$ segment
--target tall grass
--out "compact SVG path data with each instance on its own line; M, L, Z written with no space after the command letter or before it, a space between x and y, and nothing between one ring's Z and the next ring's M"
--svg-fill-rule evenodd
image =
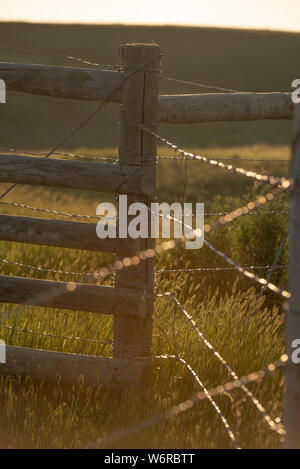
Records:
M51 385L26 379L1 377L0 396L0 446L4 448L79 448L108 435L116 429L138 422L187 398L200 388L192 376L181 364L173 360L154 360L151 383L140 390L127 389L116 391L109 389L75 386ZM257 287L231 272L200 272L191 273L163 273L157 277L156 289L158 293L168 291L175 292L203 333L240 376L258 369L279 357L284 350L282 308L273 295L267 295L257 303ZM111 356L111 345L79 340L69 340L70 336L102 341L112 338L112 321L110 317L94 314L15 305L1 305L0 335L8 344L85 354ZM231 442L209 401L203 401L188 411L154 427L111 443L112 448L230 448ZM181 354L197 373L208 389L232 379L210 350L201 342L188 321L169 298L158 298L155 304L153 342L153 354ZM287 215L263 216L250 215L218 230L210 236L210 241L240 264L270 264L287 226ZM234 390L215 399L229 422L242 448L277 448L281 443L278 434L271 431L261 415L241 390ZM0 257L30 265L70 271L93 271L113 260L110 255L72 250L0 242ZM189 166L188 200L208 200L208 210L224 211L243 204L265 189L251 186L244 179L233 180L229 198L227 174L210 172L202 165ZM20 186L5 199L36 206L93 215L100 196L78 192ZM180 248L175 252L168 252L157 259L157 269L227 265L204 247L197 253ZM249 386L273 418L282 417L282 371ZM162 162L164 178L159 170L158 191L160 200L172 199L172 186L176 186L178 198L182 185L182 162ZM0 263L1 273L39 278L81 281L87 281L84 277L41 272ZM51 217L51 215L31 213L27 210L2 206L2 212L32 216ZM284 197L261 209L287 208L287 201ZM286 285L286 271L278 271L274 277L279 284ZM275 162L270 172L286 173L287 168L278 168ZM263 154L271 156L272 148L265 148ZM285 250L279 262L287 262ZM224 193L221 199L214 196L216 192Z

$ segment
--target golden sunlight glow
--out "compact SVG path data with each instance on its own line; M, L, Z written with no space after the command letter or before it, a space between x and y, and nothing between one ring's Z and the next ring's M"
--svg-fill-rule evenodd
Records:
M1 9L1 20L42 22L91 23L116 23L139 24L171 24L252 28L275 29L300 31L300 4L299 0L234 0L187 0L183 2L178 0L151 0L151 2L145 2L141 0L39 0L13 0L9 2L2 2Z

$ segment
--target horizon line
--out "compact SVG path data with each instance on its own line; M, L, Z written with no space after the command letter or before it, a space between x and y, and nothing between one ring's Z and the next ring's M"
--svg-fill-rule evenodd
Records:
M12 23L35 24L54 25L97 26L125 26L158 27L174 27L208 29L225 29L249 31L259 31L300 34L300 30L288 29L273 28L236 25L216 25L210 24L204 25L185 23L147 23L131 22L133 23L125 22L124 23L118 22L101 22L87 21L83 22L77 21L64 21L38 20L16 19L5 19L0 19L0 23Z

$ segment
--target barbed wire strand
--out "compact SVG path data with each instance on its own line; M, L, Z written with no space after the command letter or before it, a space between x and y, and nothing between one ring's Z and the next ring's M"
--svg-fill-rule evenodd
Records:
M54 210L36 207L22 204L14 202L0 201L0 205L4 205L9 206L16 207L39 212L43 212L51 214L60 215L66 217L76 218L97 219L103 219L104 216L95 215L75 214ZM258 215L283 214L287 214L290 212L287 210L283 210L261 211L256 211L253 209L246 210L242 207L243 213L240 215ZM204 215L207 216L224 216L234 213L232 212L205 212ZM109 218L105 217L106 221ZM157 214L161 217L163 215Z
M205 224L204 227L205 232L212 231L210 230L219 226L224 226L224 225L233 221L237 218L241 216L246 215L250 213L257 208L263 205L268 201L272 201L276 197L282 194L281 193L280 189L276 188L271 191L267 194L258 196L254 201L249 202L245 205L227 213L224 217L223 214L219 219L213 222Z
M122 428L103 438L99 438L96 442L88 445L87 448L100 448L113 443L121 439L129 436L140 431L148 429L168 419L179 415L191 409L200 401L207 399L207 395L202 391L192 395L186 400L170 408L140 422ZM269 364L264 368L247 374L241 377L237 380L230 381L208 390L209 394L213 397L219 396L239 388L243 385L259 381L266 376L272 374L277 370L287 366L288 356L285 354L280 357L278 361ZM285 434L284 430L282 430L281 435Z
M195 372L189 364L185 360L180 357L167 357L170 358L175 358L185 365L193 375L196 380L202 389L207 398L208 398L214 407L228 432L228 433L234 444L238 447L236 440L225 418L222 414L219 408L214 401ZM169 292L167 292L163 295L167 296L169 294L174 300L178 307L183 311L185 315L192 323L193 327L204 342L214 353L220 360L233 377L235 381L241 380L232 370L224 359L214 348L203 336L203 335L197 327L196 324L192 318L183 307L176 297ZM251 177L255 177L255 179L261 180L262 177L265 182L267 180L271 184L275 184L281 187L283 183L287 189L290 185L285 185L290 182L284 178L279 179L272 176L263 176L256 173L251 172L252 174L251 176L247 171L247 176ZM100 64L97 64L69 56L64 56L61 54L58 56L66 58L83 62L88 64L100 66ZM187 82L166 77L164 77L165 79L182 83L190 84L198 86L202 86L211 87L206 85L196 84L192 82ZM64 138L61 143L58 144L57 148L62 144L77 130L81 127L81 125L74 130L69 136ZM86 340L95 342L94 340L90 339L81 338L75 337L64 337L73 340ZM250 392L246 387L248 397L252 396L254 402L258 400ZM243 174L245 170L242 168L235 168L236 172ZM235 92L237 91L218 87L212 87L218 89L225 91L231 91ZM269 277L266 278L267 283L262 287L262 291L266 288L269 282ZM50 156L56 151L54 150L46 154L45 158ZM49 336L54 337L59 337L51 334L40 333L40 334ZM265 412L264 408L258 403L262 412ZM268 415L267 417L271 420L272 424L276 426L276 425ZM9 191L13 189L17 184L14 184L9 190ZM212 159L210 164L216 164ZM244 384L240 386L244 390L245 387ZM272 267L275 268L277 262L276 260L275 266L273 263ZM188 156L186 151L184 157ZM230 165L229 165L226 165L228 170ZM6 192L1 198L9 192ZM57 272L63 273L61 270ZM41 267L36 269L41 270ZM101 341L102 345L105 342ZM201 155L194 155L199 157ZM32 265L28 267L33 268ZM47 55L53 55L52 53ZM101 107L104 105L101 103ZM200 158L206 158L205 156ZM273 272L270 270L270 274ZM3 327L9 327L8 325ZM48 271L50 269L45 269ZM32 333L34 331L29 331ZM94 112L91 114L94 115ZM270 424L267 418L268 423ZM180 152L184 152L183 150ZM275 179L277 180L275 183ZM170 145L174 146L173 144ZM224 253L221 254L225 255Z
M214 158L215 160L222 161L233 161L231 160L238 161L244 161L249 162L247 161L254 162L276 162L289 162L290 164L291 160L289 159L278 159L264 158L244 157L235 156L229 157L221 157L215 156L209 158ZM169 156L159 155L157 157L158 160L171 160L182 161L182 158L173 156ZM199 160L194 160L197 161L201 161Z
M231 89L213 85L210 85L202 83L193 82L184 80L176 79L171 77L167 77L163 75L159 77L163 80L177 83L182 84L189 85L201 88L213 89L230 93L239 93L239 91Z
M14 327L9 325L2 322L0 322L0 327L10 330L27 334L37 335L50 338L55 338L67 340L78 341L82 341L91 343L95 344L108 345L113 343L113 340L102 340L86 338L74 336L57 335L52 333L41 331L35 331L30 329Z
M101 64L84 59L67 55L61 53L57 53L45 51L46 52L31 50L18 49L6 48L2 48L1 47L0 52L19 53L33 55L46 56L50 57L63 58L69 60L78 62L83 63L88 65L92 65L97 67L121 70L123 66L116 64Z
M265 285L266 288L275 293L279 295L285 299L289 299L291 296L290 292L280 288L272 283L263 278L258 277L257 275L250 272L243 268L233 261L224 253L215 248L211 243L204 239L204 242L209 248L211 250L216 254L224 259L228 263L234 267L235 267L238 272L242 273L245 277L258 283L261 285Z
M220 408L212 397L211 395L203 383L200 379L198 375L188 362L181 357L179 355L177 358L190 372L199 385L200 387L207 397L211 405L212 405L221 421L235 448L236 449L241 449L233 432Z
M31 270L44 271L49 273L69 275L88 276L92 277L97 278L97 271L90 272L84 271L65 271L57 269L52 269L44 267L28 265L17 261L7 260L9 259L0 258L0 262L6 264L24 268ZM176 273L181 272L185 273L201 271L234 271L237 269L234 267L228 267L219 266L215 267L207 267L185 268L161 269L155 269L155 274L160 275L166 273ZM250 266L242 267L245 269L251 269L268 270L272 267L271 265L257 266L254 265ZM288 268L288 265L276 265L273 269L284 269Z
M236 218L242 215L248 214L258 206L266 204L269 201L273 200L274 196L279 195L279 189L275 189L265 196L259 196L254 202L250 202L245 206L230 212L226 212L226 217L221 216L218 221L211 224L205 224L205 231L209 231L213 228L219 225L223 225L230 222ZM0 259L1 262L19 266L26 268L54 273L70 275L91 275L96 278L102 275L101 273L97 274L97 272L83 272L65 271L29 265L14 261L10 261L6 259ZM164 213L159 214L161 216L182 225L190 230L194 231L193 228L175 217ZM36 210L49 212L49 209L39 209L35 207L26 206L22 204L18 204L11 202L0 202L0 204L17 206L24 208L28 208ZM64 212L50 211L50 213L55 213L66 216L76 216L81 217L80 215L68 214ZM157 215L157 213L149 208L150 213ZM221 270L218 266L217 268L208 268L213 269ZM82 215L85 217L91 217L87 215ZM202 270L206 268L197 268ZM241 267L245 270L247 268ZM236 270L236 267L232 268Z
M113 90L108 93L106 97L102 100L91 110L87 113L83 119L79 122L62 138L59 141L44 157L46 159L48 158L69 139L82 127L96 114L104 107L109 103L110 98L114 95L116 91L123 87L124 83L137 72L142 70L146 68L146 66L156 58L161 56L160 52L143 63L134 67L132 70L125 74L125 75L121 82L113 88ZM13 190L18 184L16 183L11 186L0 195L0 199L4 198L7 194Z
M98 278L104 279L109 275L126 267L137 265L144 260L155 257L155 255L174 248L178 243L182 243L182 239L176 241L170 240L162 243L154 249L147 249L139 252L133 256L124 258L121 260L119 259L112 264L101 268L98 274ZM208 242L204 238L204 243L214 252L221 257L228 263L234 267L247 278L255 281L262 285L266 285L267 288L285 298L290 298L290 293L281 289L272 283L267 281L248 271L233 261L224 253L215 248L212 244ZM196 234L195 230L190 226L170 215L162 214L165 217L178 223L180 223ZM262 202L263 205L269 200L267 195ZM148 210L156 215L156 212L153 212L148 206Z
M139 128L145 131L155 137L159 141L163 143L170 148L183 156L185 156L192 160L198 160L209 164L219 168L227 170L236 174L240 174L258 181L273 185L285 190L289 189L292 185L292 180L284 177L278 177L274 176L262 175L253 171L247 170L230 165L209 157L196 154L192 152L187 152L165 138L159 135L148 127L144 125L140 125L136 124L126 123L127 125Z
M75 153L65 152L59 152L57 151L52 154L60 156L77 158L84 159L89 159L97 160L101 161L118 162L118 156L105 157L100 155L83 155ZM231 161L233 160L238 161L265 162L291 162L291 159L278 159L264 158L244 157L240 157L236 155L231 157L214 157L215 160L224 161L228 160ZM19 153L27 155L42 156L46 155L46 152L39 152L17 149L10 147L1 147L0 151L7 151L11 153ZM182 157L171 156L167 155L157 155L156 160L158 162L161 160L171 160L182 161Z
M118 162L118 157L116 156L106 157L98 155L99 156L81 155L68 152L62 152L56 151L52 154L54 155L66 157L70 157L84 159L102 161L108 161L117 164ZM11 148L13 147L7 148L3 148L3 146L0 150L1 151L3 151L13 153L19 153L23 155L43 156L47 155L47 152L37 152L19 149Z
M242 273L245 277L255 281L261 285L265 285L268 289L280 295L286 299L291 297L291 294L287 291L281 289L272 283L267 281L266 279L261 278L254 274L248 271L233 261L224 253L220 251L216 248L209 242L205 239L203 239L204 244L205 244L215 253L219 256L223 258L226 262L235 267L238 272ZM163 214L163 216L169 219L181 224L190 231L197 235L197 230L194 230L193 227L170 215ZM266 196L260 203L265 204L269 200L273 200ZM156 214L156 212L154 212L148 207L149 212ZM178 243L173 242L171 249ZM232 217L226 221L226 223L232 221ZM155 254L154 249L149 251L153 251L153 258ZM164 244L162 242L162 247Z
M0 205L3 205L17 207L39 212L43 212L56 215L60 215L65 217L78 218L93 219L97 219L99 220L104 218L105 217L104 216L95 215L75 214L54 210L35 207L18 203L12 202L6 202L0 201Z
M285 234L281 243L275 255L274 261L273 262L267 274L266 278L267 282L269 282L271 278L271 276L274 270L276 269L278 261L282 253L287 241L289 234L289 229L288 229ZM261 298L266 287L265 285L263 286L262 286L261 290L258 296L258 300L259 299Z
M158 275L166 273L174 273L183 272L190 273L188 272L207 271L234 271L237 269L234 267L198 267L196 268L186 268L162 269L156 270L156 275ZM246 266L242 268L247 269L258 269L265 270L270 268L272 266L268 265L264 265L266 266ZM284 269L288 268L288 265L279 265L274 268L278 269Z
M126 267L137 265L142 261L155 256L156 255L174 248L178 243L182 243L182 238L175 243L174 239L162 243L154 249L147 249L139 252L133 256L124 258L121 260L119 259L112 264L101 268L97 276L103 280L109 275ZM274 284L251 273L233 261L224 253L213 247L211 243L207 242L204 238L204 243L214 252L220 256L231 265L239 272L243 274L247 278L255 281L262 285L266 285L268 289L280 295L285 298L290 298L290 293L284 290L282 290ZM172 216L163 214L164 217L180 223L185 226L190 230L194 231L193 228ZM265 197L264 204L269 200ZM152 211L148 208L150 212Z
M278 261L283 251L285 245L287 241L289 234L289 229L288 229L285 234L281 243L278 249L275 254L274 260L272 264L268 270L266 276L266 282L270 282L271 277L272 273L276 270ZM254 316L254 312L260 300L263 295L266 288L266 287L267 286L263 285L258 295L257 294L257 299L255 309L252 310L246 323L245 328L245 332L247 332L251 321Z
M170 292L166 292L158 295L163 297L168 297L172 299L176 305L188 320L196 333L200 339L205 345L208 349L212 351L215 356L226 369L234 380L239 380L239 377L233 370L226 360L206 338L200 330L195 321L192 317L183 306L176 296ZM279 428L277 424L273 420L262 405L249 389L244 385L242 385L241 388L245 393L251 402L263 416L263 417L269 426L272 430L277 432Z

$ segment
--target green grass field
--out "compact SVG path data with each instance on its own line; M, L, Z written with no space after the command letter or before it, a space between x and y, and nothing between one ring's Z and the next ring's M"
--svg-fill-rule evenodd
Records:
M300 35L281 33L193 28L151 27L36 25L0 23L1 47L64 53L106 63L118 63L117 48L119 43L155 40L165 50L164 69L166 75L243 90L289 90L291 81L295 78L294 51L299 47ZM145 389L116 391L78 386L70 387L1 377L0 396L1 408L0 431L0 448L77 448L84 447L120 428L137 422L186 399L199 388L189 371L176 361L158 360L153 363L152 381ZM156 292L175 291L203 333L239 375L254 371L279 358L284 349L283 308L275 295L267 293L257 305L258 287L234 272L201 272L161 275L157 279ZM226 123L179 126L161 126L160 133L187 149L213 157L233 158L233 164L268 174L289 175L291 122L278 122ZM97 314L61 311L27 306L1 305L0 337L9 344L96 355L111 356L111 346L63 338L47 337L38 333L81 337L100 341L112 338L112 320ZM227 211L245 204L268 189L250 180L194 161L160 160L158 168L157 193L159 201L177 201L204 202L206 212ZM4 123L0 130L1 146L34 151L46 151L91 108L92 104L8 93L8 102L2 108ZM231 442L209 401L204 401L182 414L152 428L111 443L111 448L230 448ZM166 299L158 299L155 306L153 350L155 354L181 354L193 367L207 388L232 380L216 358L199 339L182 313ZM207 239L242 266L271 264L287 227L287 214L246 216L207 235ZM262 416L240 389L215 398L242 448L279 448L282 442L280 435L271 431ZM0 242L0 258L29 265L76 272L93 271L111 262L112 256L65 249ZM6 197L7 201L67 212L94 215L97 204L109 198L103 194L20 185ZM116 156L118 140L118 106L109 106L63 148L78 154ZM164 254L157 259L156 268L207 267L228 266L205 247L195 254L182 248ZM283 373L279 372L249 386L273 419L282 417ZM0 262L1 274L60 280L83 281L83 277L40 272ZM71 64L63 60L9 53L0 52L1 61ZM2 204L0 213L44 217L52 216ZM288 210L288 197L283 195L259 210ZM277 269L271 279L283 288L287 285L286 269ZM263 162L234 161L236 156L281 160L287 162ZM181 88L163 84L163 92L199 92L191 88ZM159 147L158 154L162 156L172 155L165 147ZM286 265L288 256L286 248L278 262ZM251 314L255 315L246 331L246 325ZM257 274L265 278L266 270L258 270ZM1 193L9 184L0 184Z

